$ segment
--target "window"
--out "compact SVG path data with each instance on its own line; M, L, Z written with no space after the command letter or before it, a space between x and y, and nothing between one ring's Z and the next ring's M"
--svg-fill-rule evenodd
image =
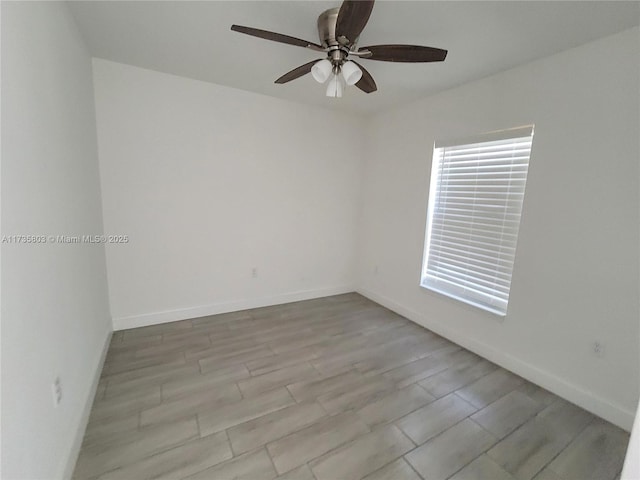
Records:
M434 147L421 286L500 315L506 315L513 267L533 134L533 126L485 134L475 138L437 143Z

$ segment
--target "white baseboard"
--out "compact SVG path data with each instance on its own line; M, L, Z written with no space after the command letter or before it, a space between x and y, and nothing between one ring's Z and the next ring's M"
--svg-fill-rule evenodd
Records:
M112 332L108 332L105 339L102 351L99 358L95 371L92 383L88 392L83 410L75 433L73 442L63 470L62 478L66 480L72 478L73 473L78 457L93 404L101 374L112 336Z
M113 327L114 331L140 327L224 313L294 302L353 292L355 290L353 286L342 286L321 289L301 291L278 295L245 300L232 301L165 311L155 312L123 317L113 317Z
M434 322L424 315L403 306L389 298L366 289L362 288L355 291L366 297L469 350L534 383L602 418L630 432L633 423L635 412L600 397L550 372L542 370L537 367L496 349L486 344L470 338L459 331Z

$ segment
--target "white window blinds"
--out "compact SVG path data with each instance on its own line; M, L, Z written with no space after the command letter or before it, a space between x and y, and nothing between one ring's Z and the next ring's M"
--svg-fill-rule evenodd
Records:
M436 143L433 158L422 280L422 286L501 315L506 314L533 134L533 125L451 142Z

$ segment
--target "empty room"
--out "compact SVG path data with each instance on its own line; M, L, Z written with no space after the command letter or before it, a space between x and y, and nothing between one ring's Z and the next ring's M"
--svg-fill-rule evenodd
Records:
M640 476L640 22L639 1L184 1L1 1L1 478L9 480L180 480L639 480Z

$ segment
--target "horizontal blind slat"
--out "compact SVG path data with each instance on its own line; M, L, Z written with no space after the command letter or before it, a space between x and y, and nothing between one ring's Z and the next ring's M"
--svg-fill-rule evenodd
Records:
M496 289L507 288L510 284L510 279L502 277L499 275L494 275L495 272L486 269L482 270L478 269L469 270L464 266L446 263L434 262L430 271L439 273L442 272L458 275L462 278L473 278L482 283L489 285L494 285Z

